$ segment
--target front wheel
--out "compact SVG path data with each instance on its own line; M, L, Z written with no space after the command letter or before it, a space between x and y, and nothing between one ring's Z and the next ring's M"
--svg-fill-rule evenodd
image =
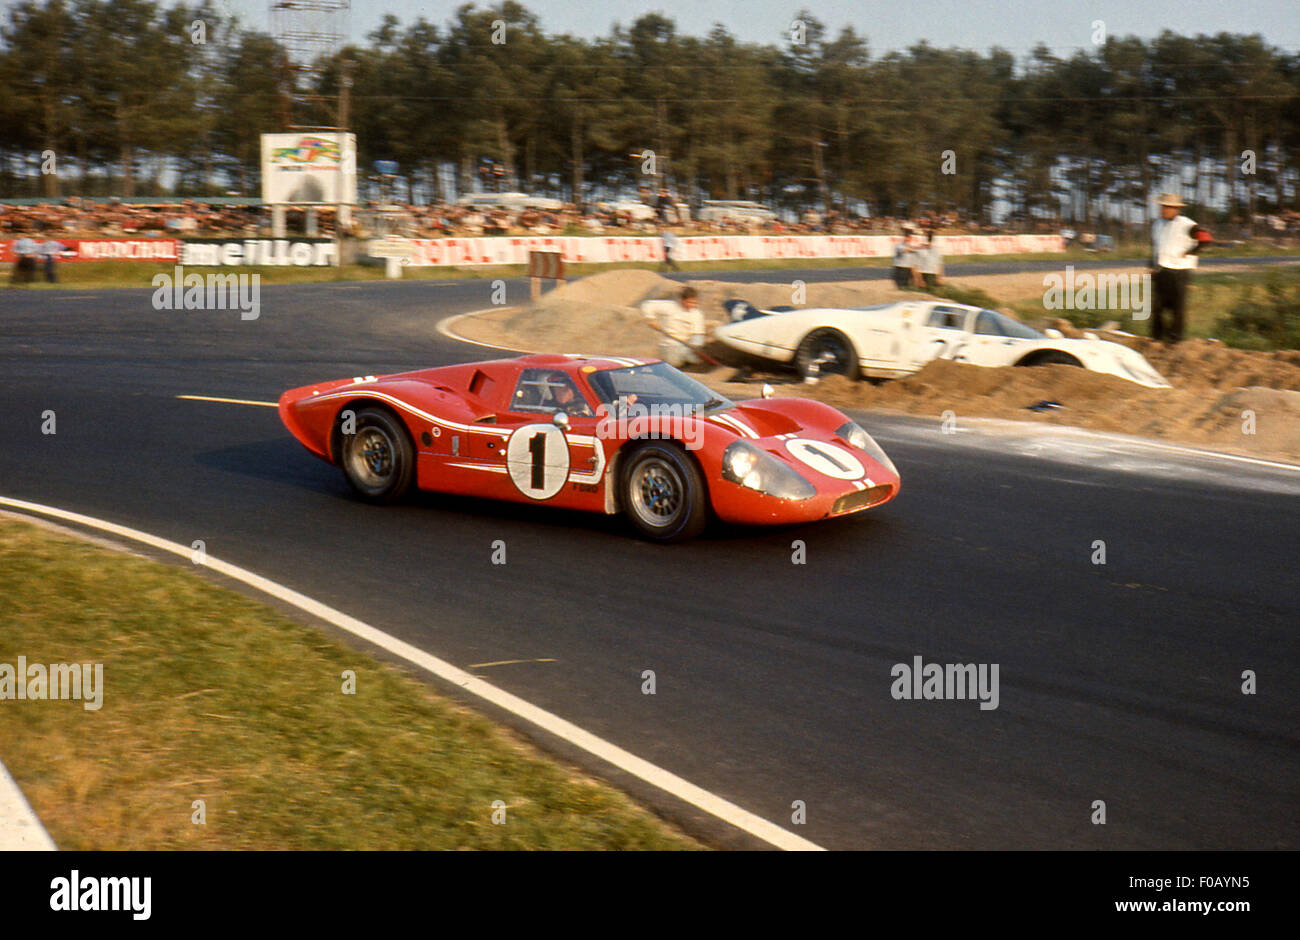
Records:
M650 443L640 447L630 455L622 479L622 504L627 517L642 536L650 540L667 543L687 540L700 534L707 524L707 505L705 482L694 460L678 447L670 444Z
M340 429L340 463L350 484L361 498L374 503L393 503L402 499L411 488L415 470L414 448L401 421L385 409L371 407L358 410L355 415L355 426L351 434Z
M855 351L851 342L845 335L834 329L822 328L813 331L804 338L796 353L796 366L804 379L815 379L830 375L843 375L853 379L858 377L859 369Z
M1077 358L1067 353L1056 350L1048 350L1041 353L1030 361L1023 361L1018 364L1037 366L1053 364L1058 364L1079 367L1083 365Z

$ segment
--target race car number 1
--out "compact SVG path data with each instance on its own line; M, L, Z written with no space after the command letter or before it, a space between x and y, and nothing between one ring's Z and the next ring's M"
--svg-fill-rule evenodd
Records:
M542 500L555 496L563 487L568 477L570 466L568 445L562 431L556 425L539 423L522 426L514 431L509 439L506 450L506 462L509 475L517 488L530 498Z

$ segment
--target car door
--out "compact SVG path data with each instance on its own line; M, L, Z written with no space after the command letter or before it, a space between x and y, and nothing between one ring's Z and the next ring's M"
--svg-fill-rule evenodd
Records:
M1023 344L1025 340L1014 338L1006 335L991 312L986 310L980 310L974 316L974 327L967 352L967 358L971 363L983 366L999 366L1011 364L1016 357L1015 346Z
M922 324L915 329L916 339L910 351L910 366L914 369L919 369L933 359L942 358L961 360L965 358L970 336L967 330L968 311L964 308L950 305L936 304L929 309Z
M599 508L603 503L600 484L604 467L604 453L597 431L597 416L587 393L567 371L553 368L522 368L507 408L497 414L496 428L501 432L489 460L495 465L500 485L500 498L518 501L544 502L567 508ZM556 425L555 415L563 411L568 427Z

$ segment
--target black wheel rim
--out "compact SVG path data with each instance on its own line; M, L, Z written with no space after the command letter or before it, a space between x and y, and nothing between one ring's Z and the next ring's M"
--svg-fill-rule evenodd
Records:
M849 371L850 353L844 341L836 336L827 334L816 337L812 345L810 360L810 370L815 374L845 374Z
M394 442L387 432L378 426L370 425L359 430L353 437L348 450L349 471L359 484L369 489L382 488L392 477L395 469L396 453Z

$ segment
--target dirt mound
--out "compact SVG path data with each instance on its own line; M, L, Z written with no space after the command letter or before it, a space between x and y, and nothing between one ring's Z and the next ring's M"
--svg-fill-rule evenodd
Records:
M638 269L621 269L602 272L569 282L543 295L536 306L563 306L571 303L623 307L632 307L662 290L680 290L673 282L651 271Z
M1088 426L1140 434L1134 427L1156 412L1163 412L1183 394L1174 389L1149 389L1119 378L1066 365L989 368L936 359L916 373L899 380L874 385L837 376L805 388L808 395L842 407L879 407L938 416L949 410L957 414L1020 418L1033 416L1028 407L1042 401L1059 401L1066 407L1042 412L1044 417L1061 419L1061 423L1077 423L1082 415L1089 417Z
M1300 390L1300 351L1288 350L1266 352L1234 349L1214 340L1193 339L1171 346L1139 337L1135 346L1170 383L1178 387L1207 386L1224 390L1256 386L1275 389Z
M457 333L475 341L534 351L601 353L651 357L657 355L659 335L646 326L638 306L643 300L677 295L681 289L679 285L650 271L629 269L603 272L568 283L546 293L535 303L520 307L503 308L460 320L456 326Z
M1197 426L1204 438L1230 447L1238 446L1244 437L1251 436L1253 440L1250 449L1262 453L1289 455L1293 460L1300 456L1300 392L1270 388L1242 388L1223 396L1214 407L1201 416Z

